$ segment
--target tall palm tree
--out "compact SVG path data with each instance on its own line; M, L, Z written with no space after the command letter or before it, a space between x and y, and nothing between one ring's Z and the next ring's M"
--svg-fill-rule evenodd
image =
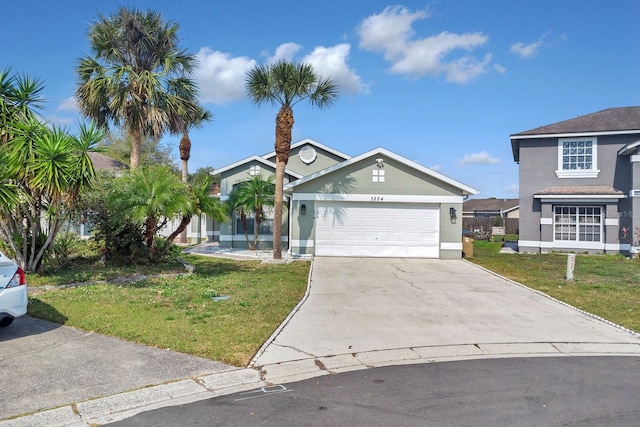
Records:
M179 145L179 153L182 164L182 181L186 184L188 181L188 162L190 158L191 148L191 141L189 137L189 131L196 127L201 127L204 123L212 120L213 116L210 112L200 107L196 112L194 116L182 115L176 118L176 126L182 129L182 136ZM186 243L187 237L186 226L180 234L180 243ZM198 213L198 220L200 220L199 215Z
M273 238L273 259L282 259L282 246L281 242L282 226L283 200L284 172L289 159L294 121L293 108L299 101L307 100L313 107L325 108L333 104L338 95L337 85L330 79L323 79L315 73L312 65L304 63L295 64L287 61L280 61L271 65L259 65L249 71L245 83L246 89L252 102L258 105L269 104L281 106L276 118L275 140L276 170Z
M273 182L274 176L264 178L259 174L239 184L234 191L232 199L236 205L236 209L239 209L244 212L251 211L254 215L254 235L253 246L249 245L249 249L257 249L260 226L264 219L264 208L274 206L274 199L275 187ZM245 229L245 237L246 235L246 225L242 224Z
M88 31L93 56L82 57L77 68L79 81L76 93L76 98L81 111L84 115L93 119L102 127L111 124L125 128L131 140L131 152L130 165L133 170L140 165L140 152L143 136L160 137L166 131L178 132L172 125L172 120L179 114L195 116L199 108L196 98L197 92L195 84L189 77L195 68L195 57L178 48L177 24L163 21L159 13L151 10L144 12L121 7L113 16L107 17L101 15Z
M200 127L205 123L212 120L213 116L210 112L202 108L199 108L194 117L186 117L182 119L183 123L180 127L182 128L182 136L179 145L179 152L182 163L182 181L186 183L188 182L188 161L190 160L191 146L191 141L188 133L195 128Z

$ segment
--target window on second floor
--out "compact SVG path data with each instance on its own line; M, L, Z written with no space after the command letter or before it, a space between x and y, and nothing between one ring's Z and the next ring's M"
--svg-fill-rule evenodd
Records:
M558 169L556 172L557 178L596 178L599 172L597 168L597 140L594 136L593 138L559 138L558 143Z
M251 176L260 175L261 173L261 169L259 165L251 165L250 168L249 173Z

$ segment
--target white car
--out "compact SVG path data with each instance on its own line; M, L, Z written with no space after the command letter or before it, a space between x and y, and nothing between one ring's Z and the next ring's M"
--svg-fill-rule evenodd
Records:
M25 273L15 262L0 252L0 327L4 327L8 326L13 322L14 318L26 314L27 310L27 287Z

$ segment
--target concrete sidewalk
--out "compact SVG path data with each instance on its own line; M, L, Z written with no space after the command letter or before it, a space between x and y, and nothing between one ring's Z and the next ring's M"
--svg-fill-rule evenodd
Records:
M52 324L12 338L0 333L0 358L3 364L0 380L4 384L20 376L30 379L30 386L0 398L1 418L26 412L24 407L11 407L38 398L37 390L60 389L59 400L27 409L56 408L0 422L0 426L88 426L121 420L142 412L166 406L182 404L230 393L329 374L378 366L496 357L607 355L640 356L640 336L596 317L580 311L467 262L414 259L371 259L315 258L307 295L258 353L248 368L241 369L160 349L153 349ZM35 350L20 343L29 335L42 341L42 348ZM55 370L74 354L80 366ZM35 319L24 318L19 320L38 323ZM107 389L115 383L119 389Z

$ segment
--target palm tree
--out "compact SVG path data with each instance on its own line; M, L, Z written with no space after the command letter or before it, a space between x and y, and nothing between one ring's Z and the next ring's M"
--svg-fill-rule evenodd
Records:
M111 210L119 221L130 221L143 224L145 243L149 259L153 261L156 257L155 238L159 230L167 224L169 220L185 211L190 202L185 186L168 167L155 165L150 167L143 167L132 170L116 180L112 193L108 197L108 203Z
M241 193L237 192L238 186L235 186L234 190L230 193L226 202L229 208L230 212L235 212L236 216L240 219L244 236L245 236L246 241L248 249L253 249L250 242L248 234L247 216L245 207L240 199Z
M195 84L188 76L192 73L195 65L195 57L178 48L177 24L163 21L159 13L149 10L145 12L122 7L111 17L100 16L90 29L89 36L93 57L88 56L81 59L77 68L79 81L76 93L76 98L81 111L84 115L93 119L101 126L114 125L123 125L131 140L131 152L130 165L133 170L140 165L140 152L143 136L160 137L165 131L178 132L171 121L179 114L189 117L195 116L199 108L196 98L197 92Z
M191 148L191 141L189 137L189 131L195 127L200 127L206 122L212 120L213 115L208 111L200 107L194 117L177 117L177 126L183 129L182 137L179 144L179 152L182 163L182 181L186 184L188 181L188 162L190 158ZM180 234L180 243L186 243L187 234L185 226Z
M260 226L264 219L264 208L274 206L274 199L275 187L273 182L274 176L264 178L259 174L239 184L234 191L233 199L237 209L240 208L241 212L253 211L254 217L254 235L253 246L249 245L249 249L257 249ZM245 229L245 237L248 239L246 232L246 222L242 225Z
M309 104L315 107L324 108L332 105L338 96L337 85L330 79L323 79L315 73L312 65L304 63L295 64L287 61L282 61L269 65L259 65L249 71L245 83L246 89L252 102L259 105L266 103L280 106L276 119L275 139L276 169L273 240L273 259L282 259L282 246L281 242L282 226L283 200L284 172L289 159L294 121L293 106L303 100L308 100Z
M182 218L178 227L168 236L162 249L161 257L167 251L170 245L178 235L182 233L190 223L193 216L198 216L204 213L215 221L223 222L228 219L228 210L226 205L210 195L212 181L210 177L205 177L202 181L193 183L189 188L190 192L189 198L182 214Z

